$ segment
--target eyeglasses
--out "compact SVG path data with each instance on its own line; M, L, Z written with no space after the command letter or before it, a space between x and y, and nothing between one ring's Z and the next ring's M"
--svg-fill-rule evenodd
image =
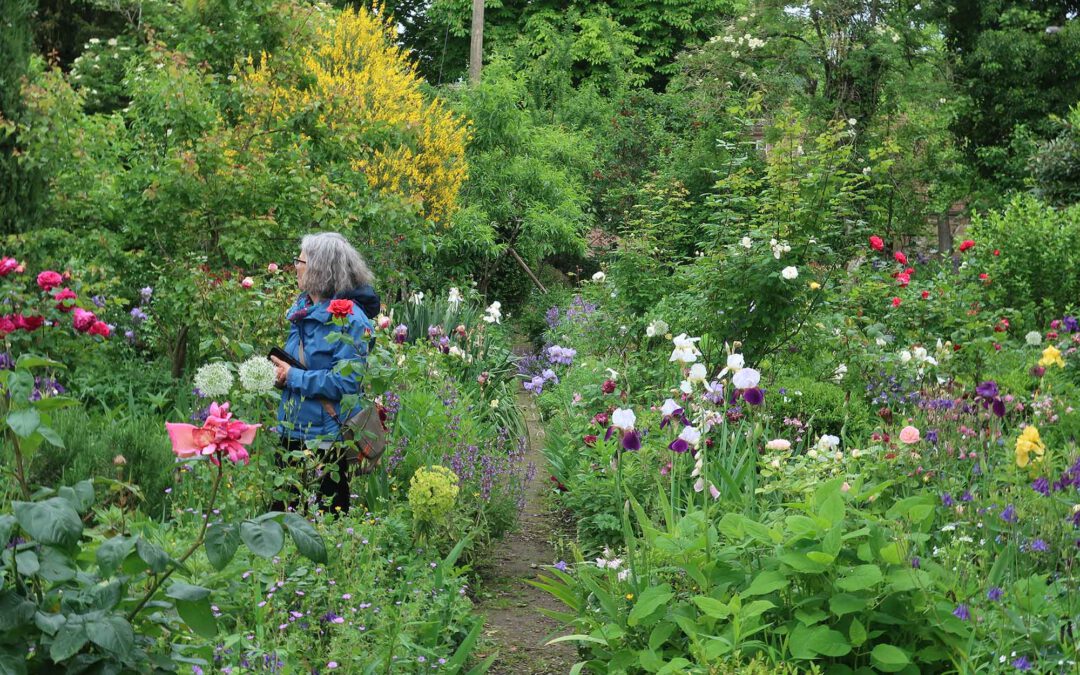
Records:
M298 257L296 257L292 259L296 265L304 264L305 266L308 262Z

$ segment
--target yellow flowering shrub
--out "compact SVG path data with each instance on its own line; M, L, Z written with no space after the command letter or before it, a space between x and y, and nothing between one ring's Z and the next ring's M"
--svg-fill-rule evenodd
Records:
M452 511L459 489L457 475L449 468L439 465L435 465L428 468L422 467L415 472L410 481L408 499L415 521L433 523L444 521Z
M1033 425L1026 426L1018 438L1015 445L1016 465L1022 468L1026 467L1033 462L1042 462L1045 452L1045 447L1041 439L1038 429ZM1030 456L1034 454L1034 459Z
M436 223L446 224L455 209L458 192L466 178L465 147L469 137L466 120L449 110L440 99L426 97L421 90L422 79L395 40L394 30L379 7L376 14L363 8L346 10L331 17L316 28L310 43L284 56L262 54L257 63L251 58L242 76L250 98L245 113L258 118L264 128L273 129L299 124L305 132L365 176L369 187L402 196L416 205L425 217Z

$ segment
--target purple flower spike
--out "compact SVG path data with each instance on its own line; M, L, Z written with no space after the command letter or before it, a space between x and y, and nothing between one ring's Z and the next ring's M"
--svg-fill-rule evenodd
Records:
M764 399L764 394L759 388L755 387L743 391L743 397L746 402L751 405L759 405L763 403Z
M640 436L637 430L631 430L623 434L622 441L622 445L625 450L634 451L640 450L641 446Z
M963 621L968 621L971 617L969 609L966 604L960 603L952 613L954 616Z
M1032 665L1029 659L1025 656L1021 656L1012 661L1013 667L1021 671L1027 671L1031 669Z
M677 453L685 453L689 448L688 442L681 438L677 438L669 444L669 449Z

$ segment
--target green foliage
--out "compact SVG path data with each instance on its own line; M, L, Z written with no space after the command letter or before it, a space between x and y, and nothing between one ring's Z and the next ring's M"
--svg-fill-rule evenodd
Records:
M1067 119L1059 119L1060 130L1056 137L1040 146L1039 150L1032 157L1032 177L1036 187L1036 194L1048 203L1058 207L1072 205L1080 202L1080 191L1077 187L1080 182L1080 106L1073 106Z
M796 418L819 434L830 434L843 437L862 437L872 429L870 410L860 397L849 396L839 384L798 377L784 380L783 384L784 394L777 393L769 403L775 418Z
M23 152L17 125L23 113L21 95L22 81L28 72L32 43L31 17L36 4L28 0L4 0L0 7L0 16L4 17L3 31L0 31L0 53L4 54L3 62L0 66L0 234L25 228L35 217L40 197L40 179L36 172L21 159Z

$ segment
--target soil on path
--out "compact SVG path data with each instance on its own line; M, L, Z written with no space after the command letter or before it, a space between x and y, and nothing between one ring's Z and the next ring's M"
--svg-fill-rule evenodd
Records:
M557 516L550 511L546 495L549 489L542 448L545 441L545 433L532 397L522 390L517 398L524 412L529 435L526 459L537 467L537 477L526 485L525 504L520 517L520 529L497 545L489 567L480 570L483 579L479 592L478 612L486 616L485 634L499 654L490 671L494 675L565 675L577 660L573 643L545 644L564 628L557 622L541 614L539 608L566 610L557 599L526 583L542 571L540 566L554 564L555 551L551 542L557 523Z

